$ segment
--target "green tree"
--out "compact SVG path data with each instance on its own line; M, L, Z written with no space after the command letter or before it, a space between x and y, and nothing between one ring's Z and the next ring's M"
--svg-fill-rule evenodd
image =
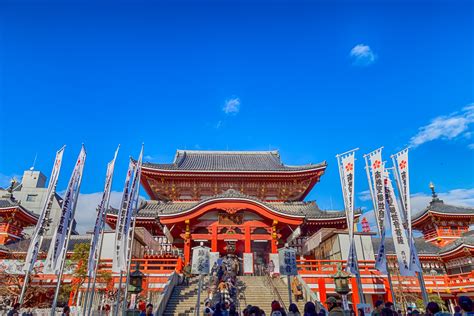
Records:
M437 303L440 307L442 311L448 311L448 309L444 301L438 295L434 294L430 294L428 298L429 301ZM425 310L424 302L423 302L422 298L418 298L415 303L417 307L417 309L421 310Z
M79 243L74 246L73 252L70 258L66 264L66 267L75 269L72 275L74 281L70 284L66 284L62 285L60 295L60 302L67 302L69 299L71 291L74 293L73 301L75 301L77 297L79 290L83 285L87 279L88 265L89 251L90 245L87 243ZM111 278L111 273L106 271L101 271L99 268L97 278L99 282L109 282Z

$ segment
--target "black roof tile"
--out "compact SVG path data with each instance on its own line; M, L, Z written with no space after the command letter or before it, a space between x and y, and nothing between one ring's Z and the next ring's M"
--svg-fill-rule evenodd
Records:
M177 150L173 163L169 164L163 164L144 162L143 166L147 168L166 170L187 171L284 171L300 171L324 168L327 166L326 162L296 166L292 166L283 164L278 151L203 151Z

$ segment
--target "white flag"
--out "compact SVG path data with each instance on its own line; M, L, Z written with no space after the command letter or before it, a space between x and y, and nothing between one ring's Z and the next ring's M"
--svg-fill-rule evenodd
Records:
M105 182L104 189L101 201L97 209L97 216L94 228L94 232L91 240L88 263L88 277L90 278L94 276L95 269L99 259L99 255L97 247L99 236L104 228L106 212L109 206L110 197L113 177L115 163L119 148L117 148L113 160L108 163L107 167L106 178Z
M366 155L366 164L369 186L373 204L375 217L379 234L381 239L378 251L377 260L375 265L376 269L382 273L387 274L386 264L387 265L385 242L385 237L386 233L385 224L389 225L388 216L387 217L386 207L385 190L383 178L384 170L384 163L382 160L382 147Z
M354 240L354 176L355 154L355 150L348 153L339 156L337 156L344 202L349 235L350 245L347 263L346 270L354 274L358 274L357 255Z
M54 163L50 178L50 181L46 192L45 199L42 206L42 210L33 234L27 253L23 270L31 273L37 258L39 251L41 247L42 241L44 234L48 227L50 218L50 213L54 199L56 191L56 186L60 171L64 149L66 147L62 147L56 154L55 162Z
M45 263L45 271L51 271L58 275L60 272L64 255L67 250L67 240L74 218L75 209L79 193L84 165L86 157L86 151L83 145L77 160L72 174L68 184L61 208L61 216L53 236Z
M386 193L386 198L391 221L392 235L398 262L400 273L403 276L415 276L414 272L409 268L410 262L410 246L402 224L400 211L389 175L388 171L387 169L384 178L385 187Z
M128 260L128 254L130 250L129 250L131 238L135 237L130 235L130 230L132 223L132 217L136 215L137 207L138 209L139 191L141 175L141 170L143 155L143 145L138 159L136 163L130 193L130 202L128 205L123 232L122 247L123 250L122 253L125 264ZM128 264L126 264L125 268L128 269Z
M412 233L411 214L410 184L409 177L409 169L408 148L397 153L392 157L395 168L395 173L397 181L401 202L404 212L405 219L407 231L407 238L409 239L410 247L410 270L417 272L421 272L422 270L421 264L419 260Z
M123 232L127 210L130 199L130 194L131 178L134 172L135 167L132 161L130 160L126 178L120 206L119 211L117 215L117 219L115 231L114 248L112 270L115 274L125 270L125 263L124 259L122 246Z

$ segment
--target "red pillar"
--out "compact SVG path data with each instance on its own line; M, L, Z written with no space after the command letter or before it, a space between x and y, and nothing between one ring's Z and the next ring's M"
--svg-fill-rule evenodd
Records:
M184 248L185 266L186 265L190 262L190 239L186 239L185 241Z
M277 239L273 239L272 237L271 244L271 253L278 253L277 244Z
M383 278L383 280L385 291L385 300L388 301L393 302L393 297L392 293L390 289L390 286L387 278Z
M245 250L244 248L245 253L251 253L251 239L250 226L246 225L244 229L245 229Z
M325 282L325 279L323 278L318 278L318 286L319 298L320 302L325 303L327 298Z
M352 297L353 305L355 312L357 309L357 304L361 303L360 302L359 294L358 291L357 280L354 276L352 279L351 277L352 291Z
M211 241L211 251L213 252L217 252L217 226L212 226L211 229L212 238Z

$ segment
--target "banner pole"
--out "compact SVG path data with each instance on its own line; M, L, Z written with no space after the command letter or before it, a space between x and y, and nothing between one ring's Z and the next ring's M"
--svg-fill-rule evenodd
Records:
M27 270L25 274L24 282L23 283L22 290L20 295L19 302L20 306L22 305L24 300L24 296L26 292L26 286L28 282L30 274L29 270Z
M288 285L287 283L288 288L289 302L290 306L292 303L292 291L290 281L290 275L287 275L287 281Z
M68 235L66 241L64 250L61 262L60 272L57 279L57 283L51 311L51 316L55 316L55 310L57 306L57 301L59 293L61 282L63 275L65 263L67 256L67 252L69 244L71 234L72 230L72 225L74 221L74 214L72 214L71 223L70 221ZM75 209L77 202L77 198L75 202L74 209ZM78 191L79 193L79 189L78 187Z
M91 313L93 303L93 299L95 294L95 289L97 274L101 256L103 243L104 234L104 230L102 230L101 235L99 250L98 259L96 264L95 269L92 286L91 294L87 308L87 316L89 316Z
M132 258L132 248L134 244L135 231L136 223L136 216L134 216L133 219L133 224L131 233L131 237L129 250L128 259L126 280L124 294L124 298L122 308L122 312L125 313L127 305L128 287L130 279L129 278L130 274L130 270Z
M120 271L119 282L117 293L117 297L114 310L114 316L117 316L118 314L120 303L121 292L122 284L123 271Z
M199 277L198 292L196 306L196 316L199 316L200 314L200 298L201 294L202 282L203 275L201 273Z

